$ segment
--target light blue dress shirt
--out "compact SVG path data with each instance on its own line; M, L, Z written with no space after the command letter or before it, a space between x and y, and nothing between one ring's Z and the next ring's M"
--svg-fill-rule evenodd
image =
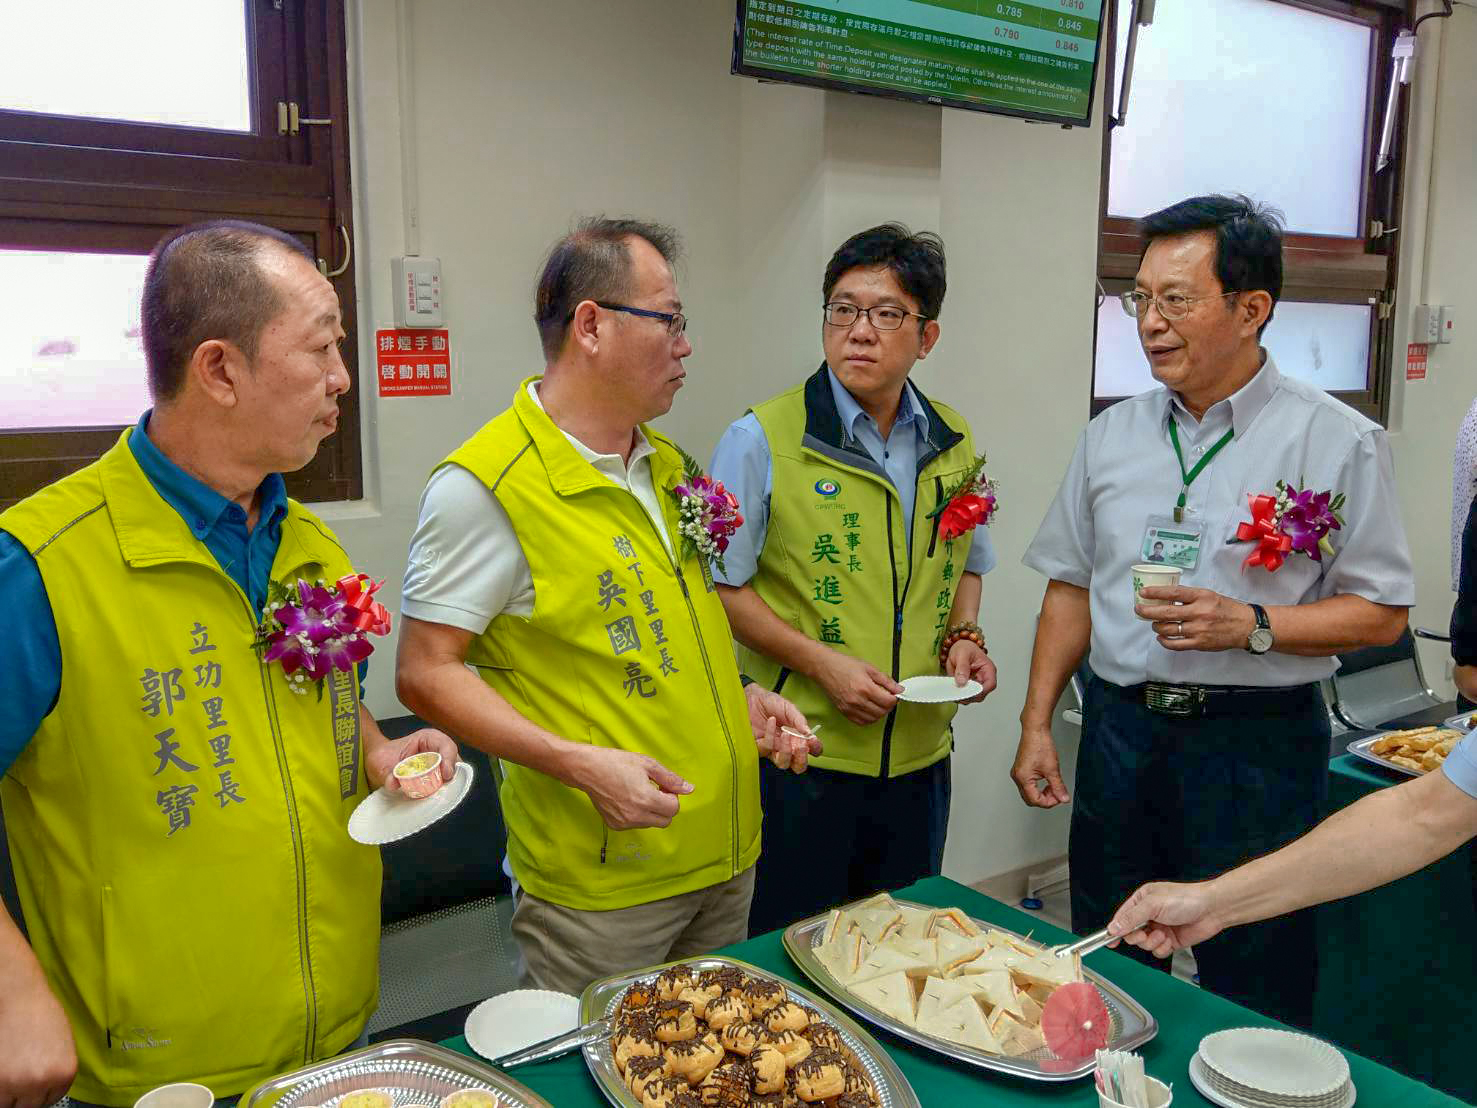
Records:
M1456 745L1444 760L1442 768L1449 780L1461 790L1477 799L1477 731L1474 731Z
M757 417L750 412L729 426L715 448L709 473L738 498L745 523L734 535L724 556L724 571L713 568L715 580L739 588L754 577L767 534L774 467L767 439ZM885 472L900 496L910 548L920 447L929 432L926 414L916 400L912 382L905 383L894 424L885 442L877 425L828 367L827 375L842 424ZM984 575L993 568L997 560L985 526L975 529L963 571Z
M1130 567L1141 561L1148 517L1171 514L1181 488L1181 474L1168 431L1170 418L1176 419L1188 469L1231 427L1236 435L1209 463L1189 489L1185 517L1205 527L1198 566L1182 574L1181 584L1268 606L1291 606L1349 593L1387 606L1408 607L1416 602L1412 562L1403 527L1388 440L1380 426L1315 387L1282 375L1268 356L1260 372L1238 392L1210 408L1198 422L1171 391L1160 387L1115 405L1091 421L1081 435L1061 487L1022 561L1046 577L1089 589L1092 622L1090 666L1102 679L1123 686L1152 681L1282 688L1321 680L1336 670L1335 657L1300 657L1274 652L1258 656L1243 650L1175 652L1160 646L1149 622L1135 616ZM1317 562L1300 553L1290 555L1277 571L1242 566L1253 544L1234 541L1239 523L1250 520L1248 495L1274 494L1279 479L1308 488L1346 493L1343 528L1328 534L1335 556Z
M56 703L61 683L61 654L55 621L41 574L29 552L12 535L0 530L0 611L7 613L9 625L0 648L0 773L6 772ZM258 524L248 533L246 511L177 466L154 445L146 433L150 412L145 411L128 442L138 464L162 499L184 519L195 536L206 546L223 569L246 593L258 617L266 600L270 570L280 544L282 522L288 512L284 478L271 473L259 487L260 501Z

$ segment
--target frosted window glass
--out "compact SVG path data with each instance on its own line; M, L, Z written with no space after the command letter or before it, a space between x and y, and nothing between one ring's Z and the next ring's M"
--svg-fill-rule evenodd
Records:
M7 290L0 302L0 396L0 429L117 426L132 424L150 404L139 326L139 306L147 256L0 250L0 288Z
M12 3L0 2L5 30L0 36L0 108L40 113L247 132L252 130L250 69L246 33L246 8L242 0L148 0L147 4L78 0Z
M1370 355L1371 306L1281 301L1261 343L1275 359L1280 371L1329 392L1366 390ZM1131 396L1156 386L1138 339L1135 321L1125 314L1116 298L1109 296L1099 309L1094 390L1096 399Z
M1275 206L1286 215L1289 231L1357 237L1363 181L1366 105L1373 30L1369 26L1267 0L1180 0L1157 5L1153 24L1140 30L1126 124L1113 133L1108 203L1109 215L1137 218L1195 194L1239 192ZM1117 73L1121 75L1131 4L1120 4Z

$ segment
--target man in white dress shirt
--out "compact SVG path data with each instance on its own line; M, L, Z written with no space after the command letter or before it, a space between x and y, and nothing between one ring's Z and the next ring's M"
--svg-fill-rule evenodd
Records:
M1068 802L1050 732L1050 716L1070 675L1087 655L1090 666L1069 849L1074 930L1096 931L1135 888L1150 879L1202 880L1291 841L1318 822L1326 792L1329 726L1318 682L1335 671L1337 653L1394 641L1405 626L1415 589L1384 430L1325 393L1283 375L1258 343L1282 289L1281 230L1275 218L1246 198L1211 196L1185 200L1142 221L1145 249L1133 291L1123 297L1159 387L1108 409L1085 428L1061 487L1023 561L1049 579L1041 611L1013 778L1026 804L1048 808ZM1200 943L1195 951L1203 986L1287 1022L1306 1026L1311 1020L1316 957L1312 918L1302 912ZM1238 539L1253 518L1249 497L1276 496L1278 483L1345 495L1342 525L1327 534L1327 549L1249 561L1262 544ZM1145 589L1136 608L1129 573L1165 538L1172 538L1181 585Z

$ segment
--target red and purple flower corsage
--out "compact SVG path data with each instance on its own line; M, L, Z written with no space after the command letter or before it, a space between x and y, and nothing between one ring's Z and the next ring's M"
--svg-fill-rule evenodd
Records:
M938 536L946 542L967 534L977 526L990 524L998 506L997 483L983 475L983 468L986 462L986 454L981 454L973 461L965 479L949 490L941 499L940 504L928 516L939 520Z
M1327 537L1330 531L1342 529L1343 519L1339 513L1345 502L1344 494L1327 491L1316 493L1309 489L1299 489L1284 481L1278 481L1275 494L1248 495L1251 521L1239 523L1234 542L1255 542L1256 546L1243 562L1243 569L1259 565L1274 573L1291 553L1302 553L1320 563L1324 555L1333 556L1334 550Z
M372 598L381 585L362 574L348 574L329 587L324 581L310 582L300 579L285 587L274 581L257 640L263 648L262 658L266 662L280 662L294 692L305 694L308 681L317 682L321 696L322 682L333 670L349 672L374 651L368 636L389 634L392 619L384 606Z

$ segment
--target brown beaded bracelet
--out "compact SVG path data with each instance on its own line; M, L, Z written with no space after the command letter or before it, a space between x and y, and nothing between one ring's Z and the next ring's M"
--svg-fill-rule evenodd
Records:
M939 652L939 665L941 670L947 670L948 655L953 645L960 641L969 640L979 646L982 652L988 654L982 631L977 623L966 621L952 625L941 642Z

